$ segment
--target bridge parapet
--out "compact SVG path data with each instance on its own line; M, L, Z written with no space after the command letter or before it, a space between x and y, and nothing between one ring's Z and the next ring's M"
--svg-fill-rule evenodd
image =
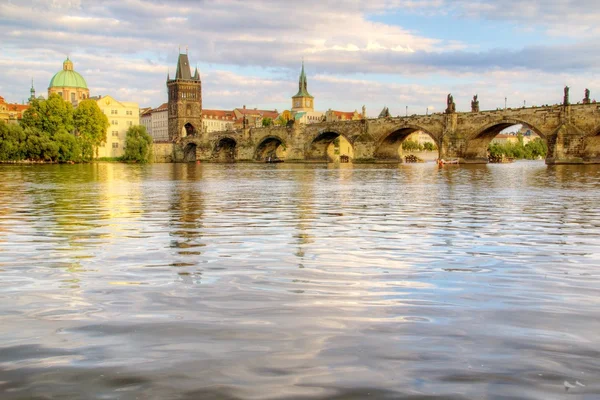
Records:
M600 104L559 105L540 107L514 108L462 113L419 115L345 121L323 122L306 125L295 123L287 127L276 126L207 133L187 137L175 144L174 160L192 159L211 160L260 160L272 155L298 161L316 159L327 160L324 150L337 136L343 136L353 148L354 159L366 161L380 159L400 161L402 157L401 143L410 133L419 130L429 134L438 145L441 157L459 158L464 162L487 163L487 148L491 140L503 129L516 124L523 124L529 127L547 142L549 149L547 163L600 163ZM194 149L194 156L185 156L185 148Z

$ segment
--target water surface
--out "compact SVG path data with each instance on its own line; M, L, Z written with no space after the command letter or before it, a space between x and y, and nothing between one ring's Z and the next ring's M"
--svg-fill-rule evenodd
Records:
M0 166L0 398L5 399L428 399L600 399L600 167L546 166L541 162L519 162L507 165L437 167L432 164L354 166L263 164L211 165L207 164Z

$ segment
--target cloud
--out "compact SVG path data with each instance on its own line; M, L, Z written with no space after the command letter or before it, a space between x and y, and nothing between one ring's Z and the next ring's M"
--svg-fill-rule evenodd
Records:
M304 0L302 7L290 7L289 3L276 0L245 1L237 0L204 1L180 0L165 1L117 0L96 1L88 0L10 0L0 3L0 22L5 30L0 48L0 95L17 102L27 97L30 78L35 77L38 92L43 92L52 75L60 69L64 58L70 54L77 70L83 74L94 94L115 93L144 105L156 106L166 100L165 82L167 70L174 71L178 47L189 48L191 62L201 64L206 106L230 108L244 104L281 109L289 106L289 98L295 91L300 60L304 57L309 73L310 88L320 108L355 109L366 103L370 111L389 105L395 113L404 113L406 107L424 111L429 105L443 110L445 95L453 91L459 109L467 110L470 98L476 91L481 94L482 108L502 106L505 99L527 98L539 104L552 101L565 83L600 90L593 77L597 76L600 54L595 21L600 15L600 5L590 1L547 1L543 6L527 1L372 0L368 2ZM578 40L569 39L567 44L546 44L542 37L538 44L524 46L514 43L491 50L477 51L477 37L467 42L449 33L443 37L428 32L427 26L417 32L390 22L376 22L370 17L392 12L463 18L466 24L472 19L495 19L518 25L540 24L551 35L569 36L574 32L583 32Z

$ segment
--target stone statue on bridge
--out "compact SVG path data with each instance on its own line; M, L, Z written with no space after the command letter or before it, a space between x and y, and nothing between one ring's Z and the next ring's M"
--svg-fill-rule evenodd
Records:
M451 114L456 112L456 106L454 102L453 97L451 94L448 94L447 101L447 108L445 112L448 114Z
M586 88L585 91L585 96L583 100L583 104L589 104L591 103L590 96L590 90Z
M564 91L563 107L564 106L566 106L570 105L569 98L569 92L570 88L567 86L565 86Z
M480 110L478 98L478 95L475 95L471 103L471 111L474 112L479 112Z

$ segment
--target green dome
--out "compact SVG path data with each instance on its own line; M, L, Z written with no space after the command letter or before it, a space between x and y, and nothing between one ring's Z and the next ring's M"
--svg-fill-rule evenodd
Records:
M63 70L56 73L53 77L50 82L49 88L58 87L66 87L81 88L88 89L87 85L85 80L80 74L73 70L73 63L67 58L63 64Z

